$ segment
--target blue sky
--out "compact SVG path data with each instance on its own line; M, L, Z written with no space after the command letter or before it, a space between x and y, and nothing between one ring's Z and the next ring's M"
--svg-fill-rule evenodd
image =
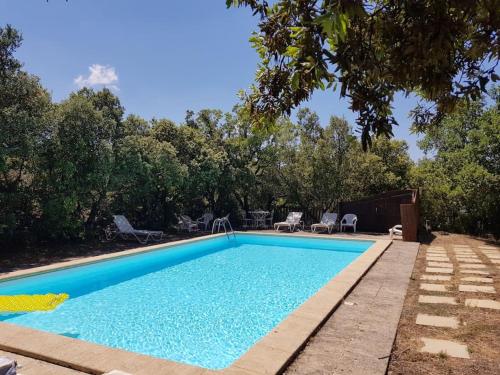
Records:
M218 108L229 112L237 100L237 91L248 88L252 82L258 59L248 40L258 21L247 8L226 9L224 0L141 1L133 0L55 0L43 1L0 0L0 25L11 24L22 32L24 41L16 56L25 63L25 69L41 78L42 83L52 94L54 100L59 101L84 84L99 89L104 81L119 96L128 113L135 113L147 119L166 117L178 122L183 121L187 109ZM338 93L329 91L316 93L306 105L318 113L324 125L331 115L345 117L354 127L356 115L349 110L347 101L340 99ZM416 136L409 133L408 113L417 101L398 96L394 104L394 111L400 126L395 129L395 136L408 142L412 158L416 160L423 155L416 145ZM95 71L92 75L89 70L90 66Z

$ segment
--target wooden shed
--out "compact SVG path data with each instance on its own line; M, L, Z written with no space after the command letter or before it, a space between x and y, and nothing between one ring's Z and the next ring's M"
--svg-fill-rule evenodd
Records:
M365 232L388 233L388 229L398 224L403 224L403 239L406 241L417 241L417 234L419 222L419 194L417 189L392 191L355 201L340 203L340 217L347 213L355 213L358 217L357 230Z

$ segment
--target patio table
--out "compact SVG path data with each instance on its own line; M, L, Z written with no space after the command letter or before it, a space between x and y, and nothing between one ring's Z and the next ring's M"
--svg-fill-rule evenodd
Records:
M271 213L268 211L260 210L256 210L254 211L249 211L249 213L253 218L253 222L254 220L255 227L265 227L265 221L266 217Z

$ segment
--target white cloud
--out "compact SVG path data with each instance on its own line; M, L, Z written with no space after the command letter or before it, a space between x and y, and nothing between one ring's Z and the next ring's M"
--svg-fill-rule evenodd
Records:
M81 88L102 85L113 89L118 90L117 84L118 82L118 75L117 75L114 67L97 64L94 64L89 67L90 74L86 77L80 75L74 79L74 83Z

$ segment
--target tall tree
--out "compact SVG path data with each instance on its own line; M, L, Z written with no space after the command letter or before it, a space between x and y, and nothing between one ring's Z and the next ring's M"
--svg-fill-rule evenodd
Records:
M443 121L442 126L427 133L419 144L424 151L434 156L423 160L412 170L411 174L414 185L423 187L423 215L433 226L448 230L472 232L491 231L500 234L498 219L500 212L500 100L494 95L496 101L488 107L482 99L471 103L460 103L457 112L446 117Z
M247 98L248 105L260 120L286 113L310 97L315 90L340 86L340 94L350 100L350 108L358 114L357 122L361 129L364 149L371 142L370 134L392 135L392 126L396 123L391 110L394 94L399 91L406 93L415 92L426 102L435 106L418 106L414 113L415 121L421 128L430 123L438 123L444 114L450 112L460 98L479 98L489 80L496 81L498 77L495 72L499 56L500 2L496 0L469 1L463 0L388 1L316 0L226 0L227 6L249 6L260 18L259 29L250 39L261 60L256 76L256 81Z
M0 30L0 236L12 238L16 236L16 231L31 226L33 219L32 211L34 207L34 196L33 176L36 172L37 153L41 143L47 132L49 114L52 108L50 96L45 89L41 86L38 78L23 71L22 65L13 55L14 51L20 46L22 39L21 35L14 29L8 25Z

